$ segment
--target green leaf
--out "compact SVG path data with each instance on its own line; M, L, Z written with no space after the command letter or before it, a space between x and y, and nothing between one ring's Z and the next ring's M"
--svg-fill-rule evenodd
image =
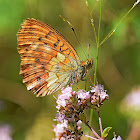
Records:
M102 134L102 138L108 137L107 136L109 132L112 128L113 127L109 127L105 128Z

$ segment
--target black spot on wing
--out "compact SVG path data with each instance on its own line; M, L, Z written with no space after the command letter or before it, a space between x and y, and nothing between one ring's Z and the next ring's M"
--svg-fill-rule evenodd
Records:
M39 37L38 40L41 41L42 39L42 37Z
M45 38L49 38L50 34L51 36L51 31L49 31L48 34L46 34Z
M61 50L64 45L64 42L60 47L60 51L63 51Z
M57 47L60 41L58 38L57 42L54 43L54 47Z

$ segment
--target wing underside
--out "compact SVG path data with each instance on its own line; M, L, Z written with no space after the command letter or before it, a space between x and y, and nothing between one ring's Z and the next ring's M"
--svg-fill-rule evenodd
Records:
M32 91L37 97L40 96L44 96L52 93L56 91L66 85L70 80L71 73L75 70L76 70L79 63L79 58L76 52L65 38L50 26L43 23L37 20L33 19L27 19L21 24L21 28L18 33L18 51L21 56L21 62L20 75L21 75L23 79L23 84L24 82L27 87L27 89Z

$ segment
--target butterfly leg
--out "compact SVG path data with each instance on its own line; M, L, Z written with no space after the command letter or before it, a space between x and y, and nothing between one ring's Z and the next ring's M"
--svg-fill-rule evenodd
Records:
M82 75L81 80L84 81L86 80L84 79L83 79L86 75L87 72L86 72Z
M85 91L86 89L87 84L87 80L88 79L84 78L85 77L87 72L85 72L81 78L81 81L85 81Z
M91 82L94 87L95 85L93 82L88 70L87 71L87 72L89 76Z
M78 84L77 73L75 73L77 86L78 90L81 90Z

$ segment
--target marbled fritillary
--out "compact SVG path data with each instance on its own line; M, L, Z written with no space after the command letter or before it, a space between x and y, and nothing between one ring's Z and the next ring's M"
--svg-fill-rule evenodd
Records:
M58 90L67 84L72 83L77 83L77 81L81 80L85 75L87 68L91 67L93 62L92 60L88 60L81 62L76 52L69 42L59 33L53 28L48 25L43 23L43 22L33 19L26 19L22 24L17 36L18 46L17 48L19 53L21 57L21 61L20 74L21 75L23 79L23 84L24 82L27 87L27 89L32 91L37 97L40 96L44 96L52 93Z

